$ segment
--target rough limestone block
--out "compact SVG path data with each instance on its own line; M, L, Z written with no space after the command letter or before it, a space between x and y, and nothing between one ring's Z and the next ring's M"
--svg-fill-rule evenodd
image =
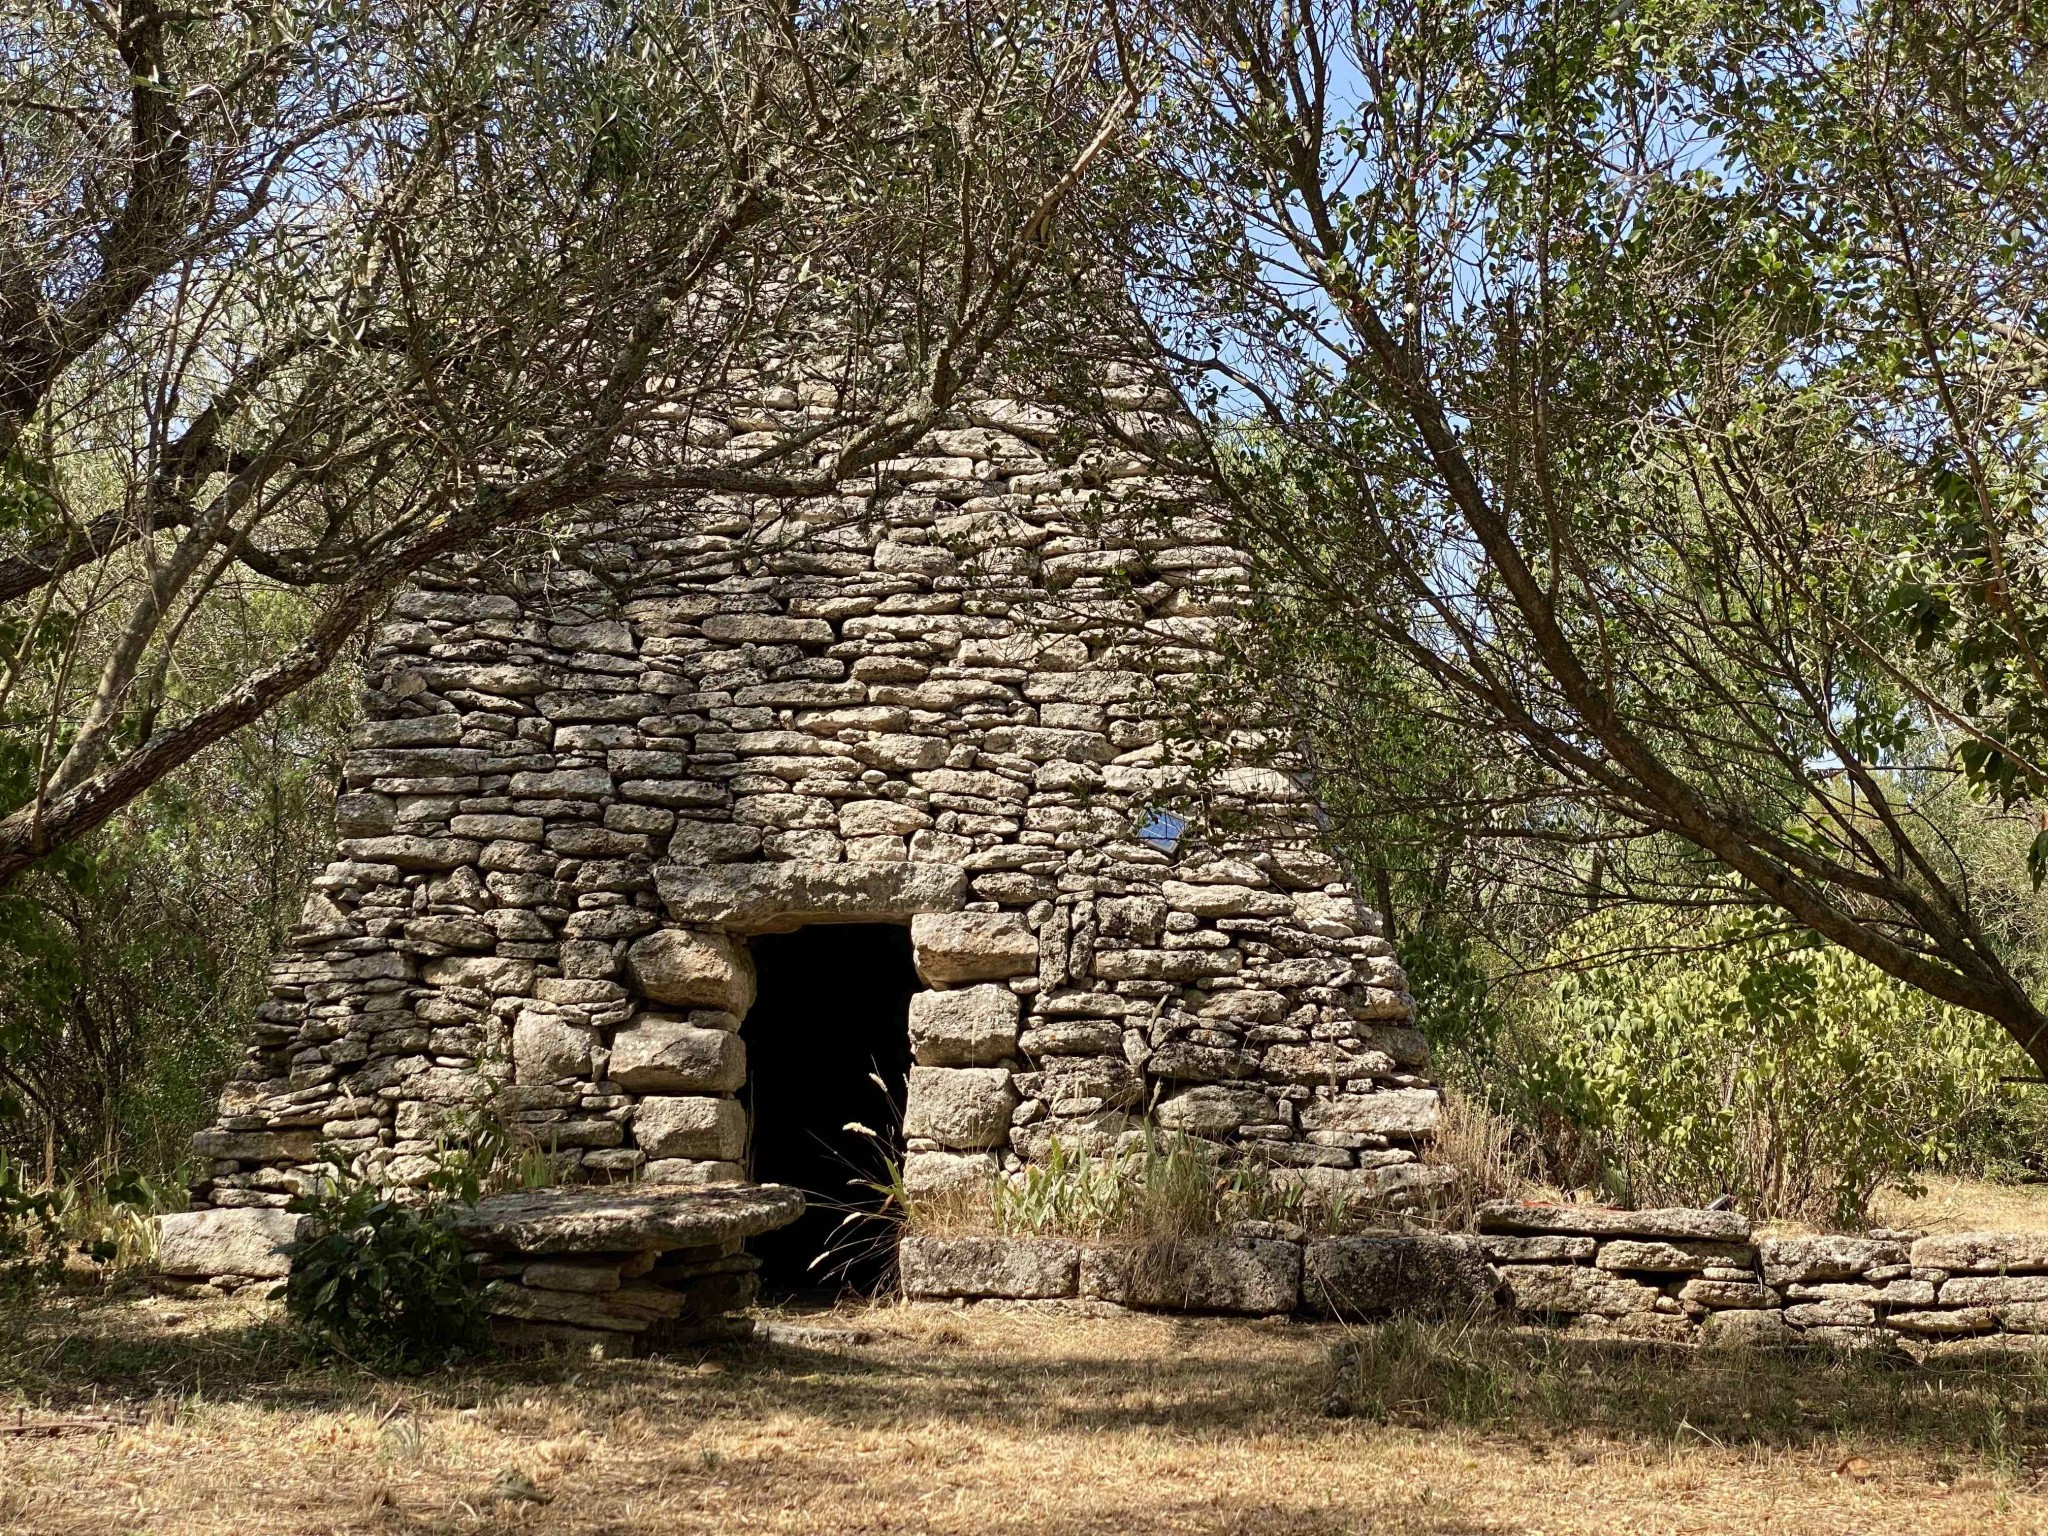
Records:
M430 916L411 920L405 924L406 937L413 942L439 945L445 948L481 950L491 948L496 940L496 932L490 927L477 919L446 916Z
M2038 1335L1997 1334L1986 1337L1969 1337L1945 1340L1924 1346L1920 1353L1922 1363L1955 1363L1975 1367L1991 1366L2009 1369L2013 1362L2048 1363L2048 1339Z
M728 1160L705 1160L682 1158L668 1158L648 1161L639 1172L642 1184L690 1188L743 1184L747 1182L745 1165L741 1162Z
M404 870L441 871L475 863L481 852L481 844L462 838L430 838L401 834L389 836L342 840L341 849L348 858L368 863L390 864Z
M1427 1072L1432 1066L1432 1056L1426 1039L1420 1031L1406 1024L1368 1023L1358 1026L1358 1040L1368 1048L1386 1053L1401 1067L1410 1071Z
M615 1035L608 1071L612 1081L625 1090L638 1093L731 1093L746 1081L745 1045L737 1034L718 1029L700 1027L680 1018L643 1013Z
M1853 1353L1874 1356L1902 1354L1900 1336L1881 1326L1808 1326L1797 1335L1803 1344L1840 1353Z
M1077 1244L1059 1239L983 1237L943 1238L909 1236L901 1240L897 1257L904 1292L913 1298L980 1297L1015 1299L1049 1299L1075 1295L1080 1251Z
M760 849L761 835L759 828L726 822L683 820L678 822L668 847L668 857L676 863L687 865L721 864L750 857Z
M1498 1235L1488 1235L1481 1238L1481 1247L1488 1259L1497 1262L1545 1263L1588 1262L1594 1258L1598 1241L1592 1237L1538 1236L1522 1237Z
M1098 952L1093 963L1094 974L1100 980L1197 982L1207 978L1236 974L1243 966L1243 954L1235 948L1167 950L1137 949Z
M1292 899L1294 919L1311 932L1327 937L1342 938L1377 930L1377 920L1351 895L1332 895L1316 891L1295 895Z
M1123 1049L1124 1031L1120 1022L1113 1020L1079 1019L1058 1019L1044 1022L1022 1032L1016 1039L1017 1050L1030 1057L1082 1057L1120 1054ZM956 994L927 994L939 997Z
M1654 1311L1661 1294L1653 1288L1627 1278L1578 1265L1504 1265L1499 1271L1514 1308L1524 1313L1556 1315L1594 1314L1611 1317Z
M1800 1341L1800 1334L1786 1323L1782 1312L1769 1309L1731 1309L1712 1312L1701 1321L1698 1343L1704 1348L1723 1349L1783 1349L1792 1347Z
M1068 1112L1062 1106L1073 1106L1079 1101L1088 1101L1091 1108L1137 1108L1143 1100L1143 1081L1124 1060L1110 1057L1063 1057L1046 1062L1035 1095L1047 1101L1064 1116Z
M1243 1125L1271 1123L1276 1112L1271 1098L1259 1089L1220 1085L1198 1086L1160 1102L1153 1116L1162 1129L1217 1140L1233 1134Z
M1503 1201L1484 1205L1477 1214L1478 1229L1487 1233L1554 1234L1603 1237L1632 1237L1740 1243L1748 1241L1751 1231L1750 1219L1735 1212L1674 1208L1618 1210L1592 1206L1531 1204Z
M422 977L430 986L471 988L499 996L524 996L532 993L536 969L533 961L493 956L459 956L430 960L423 966Z
M1302 1106L1301 1123L1304 1129L1415 1138L1432 1134L1441 1122L1442 1096L1433 1089L1389 1089L1367 1094L1340 1094L1330 1098L1317 1098Z
M911 930L916 970L927 985L942 986L963 982L998 980L1037 971L1040 947L1021 914L1008 912L947 912L913 916Z
M1389 1075L1397 1069L1393 1057L1384 1052L1361 1049L1355 1042L1328 1042L1306 1045L1277 1044L1266 1049L1261 1060L1264 1077L1310 1087Z
M1497 1311L1500 1282L1479 1239L1463 1235L1418 1234L1386 1237L1366 1236L1332 1238L1308 1243L1303 1256L1302 1305L1316 1315L1350 1320L1392 1314L1463 1318Z
M838 819L839 832L848 838L870 836L905 836L931 826L932 817L916 807L889 800L864 800L844 803L840 808Z
M1158 1080L1181 1082L1212 1082L1258 1078L1263 1075L1258 1053L1223 1044L1203 1044L1190 1040L1174 1040L1152 1051L1146 1063L1146 1072ZM1268 1072L1266 1077L1286 1080L1286 1073Z
M1675 1314L1637 1312L1615 1317L1589 1314L1572 1319L1565 1330L1568 1336L1602 1339L1633 1339L1675 1344L1692 1343L1696 1338L1696 1326L1689 1317Z
M621 1283L621 1261L614 1257L588 1260L564 1259L541 1260L524 1267L519 1277L523 1285L540 1289L596 1294L619 1290Z
M1098 920L1102 936L1127 940L1142 946L1156 945L1164 933L1169 910L1165 902L1157 896L1135 896L1102 898L1097 904Z
M1809 1285L1788 1285L1785 1289L1786 1299L1793 1301L1864 1301L1887 1306L1920 1307L1935 1305L1937 1296L1934 1282L1903 1279L1880 1285L1858 1282L1840 1282Z
M1940 1286L1939 1299L1944 1306L1969 1306L2048 1301L2048 1275L1973 1276L1951 1278Z
M1802 1284L1853 1279L1878 1266L1906 1262L1904 1247L1894 1241L1836 1236L1787 1239L1762 1239L1758 1244L1765 1282L1773 1285Z
M1998 1316L1989 1308L1957 1308L1902 1311L1890 1314L1885 1325L1899 1332L1916 1337L1953 1337L1990 1332L1998 1326Z
M550 1083L562 1078L588 1075L595 1038L592 1029L568 1024L544 1014L522 1013L513 1030L513 1056L517 1079L526 1083Z
M946 1148L973 1150L999 1146L1008 1140L1011 1113L1018 1099L1008 1071L1000 1068L952 1068L913 1066L910 1071L903 1130L906 1137L931 1140Z
M233 1160L248 1163L309 1161L316 1155L318 1138L311 1130L252 1132L209 1131L194 1135L193 1146L196 1154L210 1159Z
M1455 1187L1459 1176L1455 1168L1412 1161L1375 1167L1359 1168L1317 1166L1275 1170L1275 1184L1302 1188L1312 1203L1361 1211L1378 1206L1408 1207Z
M1875 1310L1869 1303L1854 1301L1824 1301L1800 1303L1785 1307L1784 1314L1787 1322L1801 1328L1854 1328L1872 1326L1876 1320Z
M1756 1263L1755 1249L1747 1245L1696 1242L1682 1243L1635 1239L1618 1239L1602 1244L1595 1262L1598 1268L1614 1271L1669 1273L1692 1273L1710 1266L1749 1267Z
M1997 1274L2048 1273L2048 1233L2010 1233L1974 1232L1920 1238L1911 1247L1911 1262L1914 1266L1945 1269L1952 1273Z
M834 638L831 623L822 619L759 614L712 614L701 620L701 629L706 638L719 641L767 644L830 644Z
M727 864L698 868L676 865L658 866L654 872L657 891L677 922L711 925L733 932L780 932L818 921L903 921L921 913L954 912L967 897L968 871L953 864L936 862L842 864L795 859L770 863Z
M1695 1278L1687 1282L1678 1293L1681 1302L1716 1310L1727 1309L1775 1309L1781 1305L1781 1298L1775 1290L1754 1282Z
M916 1062L936 1066L988 1066L1014 1056L1017 1050L1021 999L1006 986L986 984L950 991L928 991L915 994L910 1001L909 1028Z
M1298 1243L1264 1238L1225 1238L1205 1241L1162 1242L1121 1249L1098 1250L1091 1254L1091 1294L1143 1309L1269 1316L1293 1312L1301 1297L1302 1249Z
M755 996L755 971L744 944L724 934L665 929L636 940L627 951L627 966L641 992L655 1001L677 1005L709 1007L744 1016Z
M621 1332L637 1332L645 1329L655 1320L638 1307L619 1304L620 1290L607 1293L551 1290L500 1280L485 1286L485 1305L491 1316ZM679 1311L682 1299L678 1294L673 1304Z
M1169 880L1162 883L1161 894L1171 908L1207 918L1240 916L1273 917L1291 913L1294 902L1286 896L1230 884L1201 885Z
M289 1273L290 1261L282 1249L296 1239L302 1219L298 1214L267 1208L182 1212L159 1217L156 1268L167 1276L192 1277L231 1275L265 1279L283 1278Z
M903 1163L903 1181L907 1193L915 1198L930 1198L960 1191L984 1189L999 1171L996 1159L988 1152L961 1153L924 1151L907 1153Z
M747 1120L743 1107L734 1099L693 1096L644 1097L634 1110L632 1122L636 1142L650 1159L738 1160L746 1152Z

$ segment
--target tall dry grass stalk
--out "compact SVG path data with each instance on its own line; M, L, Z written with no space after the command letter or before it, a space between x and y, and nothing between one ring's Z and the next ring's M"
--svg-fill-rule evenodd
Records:
M1454 1168L1460 1177L1429 1213L1441 1224L1454 1228L1470 1227L1478 1207L1490 1201L1525 1198L1542 1191L1536 1156L1519 1124L1484 1101L1447 1087L1439 1126L1431 1147L1430 1161Z

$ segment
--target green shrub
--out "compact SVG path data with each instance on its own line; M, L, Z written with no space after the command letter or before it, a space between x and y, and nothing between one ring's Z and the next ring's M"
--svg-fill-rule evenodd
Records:
M51 1191L30 1189L19 1166L0 1153L0 1283L10 1287L51 1282L60 1276L64 1265L59 1200Z
M291 1272L278 1295L318 1356L341 1358L374 1370L407 1373L430 1369L481 1350L486 1342L486 1316L481 1284L458 1239L439 1215L439 1204L409 1205L370 1182L346 1176L293 1203L291 1208L312 1218L310 1234L289 1247Z
M1808 935L1765 929L1750 915L1689 918L1641 908L1617 910L1573 925L1555 948L1561 980L1523 1008L1510 1040L1497 1040L1494 1084L1511 1083L1508 1106L1544 1145L1556 1177L1599 1183L1608 1196L1632 1203L1699 1202L1725 1193L1756 1214L1855 1222L1882 1185L1910 1188L1919 1172L1980 1169L2023 1147L2035 1132L2019 1090L2002 1080L2026 1067L2016 1050L1991 1023L1894 982L1852 955Z

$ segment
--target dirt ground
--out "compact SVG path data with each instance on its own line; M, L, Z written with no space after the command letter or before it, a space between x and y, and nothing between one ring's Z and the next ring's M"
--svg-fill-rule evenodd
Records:
M0 1347L0 1529L32 1533L715 1532L1306 1536L1310 1533L2048 1532L2048 1367L2027 1358L1919 1369L1824 1361L1795 1365L1569 1340L1397 1325L1379 1329L928 1306L858 1306L794 1320L855 1335L641 1362L562 1359L389 1382L306 1366L266 1303L135 1300L52 1303L8 1318ZM1364 1361L1348 1379L1351 1417L1331 1417L1333 1347Z

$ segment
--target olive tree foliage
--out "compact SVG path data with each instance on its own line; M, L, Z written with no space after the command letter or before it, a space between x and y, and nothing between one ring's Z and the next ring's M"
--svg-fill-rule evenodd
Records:
M944 1L628 0L11 0L0 37L0 797L0 882L93 829L167 773L318 677L407 575L436 557L571 507L665 496L806 497L899 453L983 380L1033 294L1063 274L1064 229L1133 104L1100 63L1086 9L1027 0L969 11ZM186 662L210 627L258 631L265 594L301 590L306 622L230 674Z
M187 770L156 786L95 835L53 852L0 891L0 1155L53 1185L75 1176L95 1185L124 1172L170 1188L190 1174L191 1134L211 1116L221 1083L240 1058L251 1017L264 998L268 965L301 912L308 869L332 846L333 787L355 710L353 669L343 663L199 756Z
M2031 659L2038 537L2032 518L2040 372L2038 201L2048 169L2038 21L2021 5L1611 6L1514 0L1161 0L1129 28L1156 88L1143 126L1156 168L1151 216L1123 226L1135 299L1205 429L1181 465L1227 500L1296 650L1287 701L1304 723L1393 694L1479 765L1456 800L1470 842L1512 845L1562 887L1760 904L1937 1000L1989 1016L2048 1069L2048 1025L1927 800L1973 762L2034 760L2014 736L2045 699ZM1343 758L1344 729L1321 734L1325 775L1374 769Z

